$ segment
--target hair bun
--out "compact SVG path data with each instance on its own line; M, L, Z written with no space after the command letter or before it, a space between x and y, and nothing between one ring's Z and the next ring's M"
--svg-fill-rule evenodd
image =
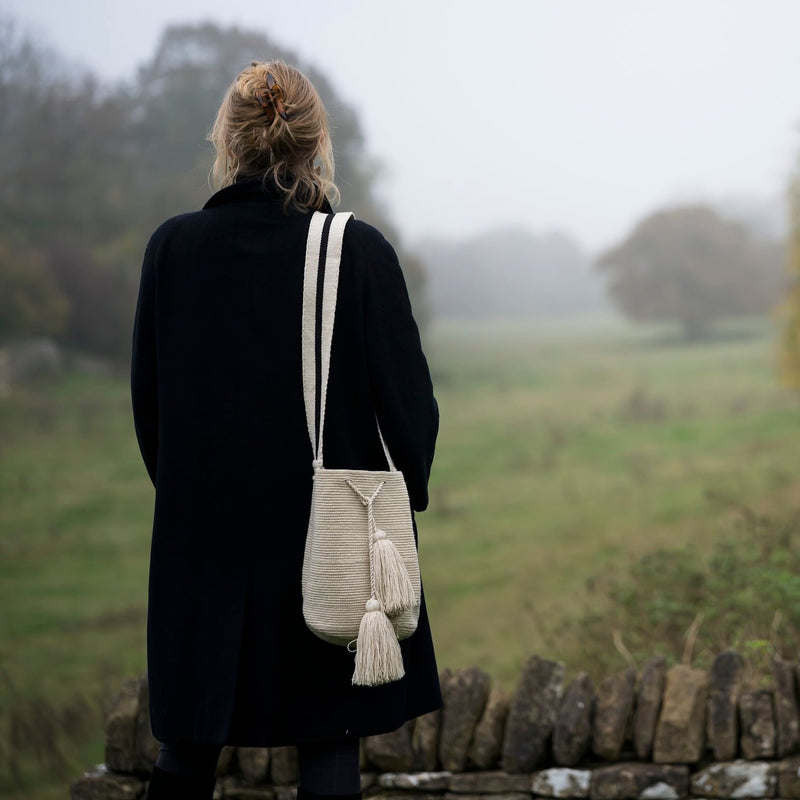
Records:
M268 72L266 80L267 86L267 92L256 92L256 100L259 106L265 110L268 123L271 125L274 121L276 114L281 117L284 121L289 121L289 117L284 104L284 94L282 89L275 79L271 72Z
M326 111L317 91L302 73L279 60L265 62L253 62L240 73L228 89L209 137L217 151L213 172L216 185L221 188L232 184L240 177L258 177L275 185L284 197L285 204L304 210L321 208L327 196L333 203L338 200L338 191L333 181L334 165ZM275 125L277 116L292 125Z

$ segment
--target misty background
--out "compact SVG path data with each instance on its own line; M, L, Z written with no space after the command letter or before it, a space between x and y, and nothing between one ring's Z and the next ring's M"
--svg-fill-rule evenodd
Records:
M165 218L204 205L213 152L205 137L227 85L250 60L278 57L301 68L317 86L330 113L343 208L376 225L398 250L433 372L442 417L429 509L420 520L420 552L439 663L452 669L477 664L510 690L523 659L534 651L588 670L594 680L656 654L684 661L687 629L693 644L688 660L704 668L723 646L743 650L756 685L770 683L770 658L800 653L800 484L797 477L800 334L799 3L789 0L583 0L376 2L349 0L263 4L246 0L110 3L97 0L5 0L0 9L0 609L0 792L18 800L62 798L67 781L103 758L102 708L124 678L142 673L152 493L133 434L126 372L143 247Z
M311 72L330 108L344 206L385 229L400 251L418 316L486 318L609 312L612 300L594 263L650 215L669 207L710 207L726 220L743 224L754 238L776 244L787 231L785 195L796 149L796 110L787 101L800 60L791 32L800 21L800 7L791 2L642 3L637 1L497 3L488 19L476 2L390 4L365 2L277 4L266 13L250 2L141 3L135 7L88 0L70 4L8 0L5 11L6 82L16 68L23 78L16 101L6 99L4 143L6 222L19 246L25 238L59 255L45 272L60 273L46 325L28 325L29 333L54 333L62 316L68 345L123 356L133 269L149 232L165 217L202 205L208 194L209 146L203 140L226 83L249 59L278 55ZM75 284L115 281L122 296L107 309L110 342L99 345L69 328L90 325L82 306L100 315L94 289L83 292ZM779 284L780 257L773 254L754 268L773 273L766 283ZM12 55L27 37L36 43L25 66ZM13 219L37 216L40 230L22 232ZM750 307L726 304L734 313L765 309L763 298ZM64 199L84 209L58 209Z
M569 232L591 254L620 240L640 216L664 204L702 201L742 207L773 227L782 224L781 199L795 152L797 115L789 102L799 59L793 35L800 23L800 8L790 0L711 0L668 3L615 0L601 5L583 0L520 3L506 0L493 4L491 15L477 2L407 2L400 5L353 0L259 5L246 0L161 3L145 0L135 6L90 0L61 4L41 0L5 0L4 9L47 40L73 63L85 65L106 82L130 81L155 50L165 25L190 21L254 28L327 76L337 93L357 112L366 140L365 152L380 165L380 193L402 234L412 242L432 233L449 237L514 225L542 234L555 230Z

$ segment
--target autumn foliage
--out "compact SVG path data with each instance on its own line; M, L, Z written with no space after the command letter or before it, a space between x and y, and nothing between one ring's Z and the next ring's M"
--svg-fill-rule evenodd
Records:
M782 371L784 379L788 385L800 388L800 174L793 181L790 187L789 198L790 226L787 248L787 264L789 275L789 284L783 306Z

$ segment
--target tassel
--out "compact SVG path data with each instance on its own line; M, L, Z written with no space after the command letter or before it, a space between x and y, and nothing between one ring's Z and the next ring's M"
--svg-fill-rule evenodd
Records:
M375 686L398 680L405 675L400 646L391 622L382 609L380 603L374 597L367 600L365 613L360 624L355 661L355 668L352 679L353 685Z
M373 560L372 564L374 577L376 597L381 601L386 612L390 617L412 607L415 600L413 587L405 564L396 546L383 530L377 529L374 535Z

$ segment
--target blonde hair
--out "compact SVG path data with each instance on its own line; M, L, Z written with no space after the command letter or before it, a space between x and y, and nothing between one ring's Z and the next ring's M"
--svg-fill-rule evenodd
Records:
M339 201L339 192L334 182L334 160L326 110L315 88L303 74L279 60L253 63L242 71L227 90L208 138L214 145L216 156L211 173L215 188L225 188L241 177L261 177L265 183L273 182L284 196L284 207L292 206L303 211L320 208L326 197L334 204ZM267 111L258 103L257 94L268 92L267 76L270 72L281 89L287 120L275 112L270 123Z

